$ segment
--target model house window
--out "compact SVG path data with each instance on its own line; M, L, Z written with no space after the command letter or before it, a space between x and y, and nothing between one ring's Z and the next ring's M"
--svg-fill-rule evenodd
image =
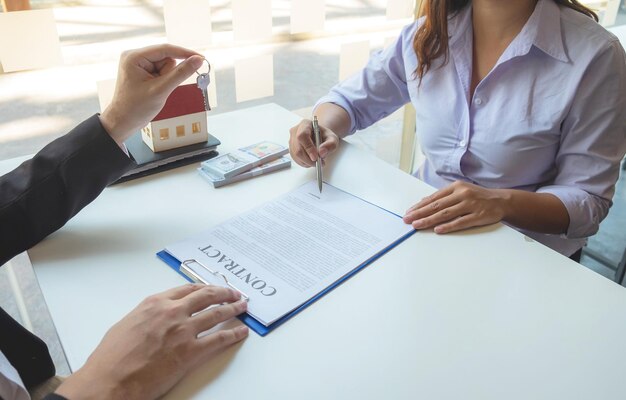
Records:
M181 125L176 127L176 136L179 137L183 137L185 134L185 129L184 125Z
M199 133L201 130L201 126L199 122L195 122L193 123L192 124L192 133Z
M165 140L169 139L169 129L167 128L161 128L159 132L160 140Z

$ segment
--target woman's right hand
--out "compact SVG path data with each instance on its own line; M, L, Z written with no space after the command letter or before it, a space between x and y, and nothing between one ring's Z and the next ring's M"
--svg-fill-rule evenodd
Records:
M313 167L318 158L318 152L314 143L312 120L304 119L297 125L290 129L290 138L289 143L290 153L294 161L301 166L306 167ZM338 135L328 128L319 125L320 131L320 141L319 156L322 160L329 154L336 150L339 144L339 139Z

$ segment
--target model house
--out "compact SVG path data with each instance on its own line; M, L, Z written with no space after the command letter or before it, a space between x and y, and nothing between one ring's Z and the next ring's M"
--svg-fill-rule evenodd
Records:
M180 86L174 90L168 98L163 108L159 113L142 131L142 139L154 152L158 152L207 141L208 140L207 119L202 92L194 83Z

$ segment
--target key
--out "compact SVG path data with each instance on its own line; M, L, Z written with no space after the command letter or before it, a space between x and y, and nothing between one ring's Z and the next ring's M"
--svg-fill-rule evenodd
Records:
M204 99L205 111L210 111L211 109L209 102L208 89L207 89L210 82L210 77L208 73L203 73L198 75L197 80L197 84L198 88L202 91L203 99Z

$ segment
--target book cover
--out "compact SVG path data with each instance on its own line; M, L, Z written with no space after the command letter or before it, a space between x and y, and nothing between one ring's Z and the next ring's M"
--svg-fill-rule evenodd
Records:
M128 139L125 144L132 158L136 161L137 167L129 171L113 184L137 178L189 164L195 162L203 161L218 155L216 148L221 142L216 138L210 135L206 143L204 142L155 153L144 143L141 136L141 132L137 132Z

